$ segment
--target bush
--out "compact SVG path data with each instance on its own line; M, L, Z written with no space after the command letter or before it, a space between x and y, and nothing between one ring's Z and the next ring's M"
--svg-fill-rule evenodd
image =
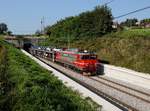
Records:
M80 14L80 15L72 17L69 17L59 21L55 24L46 28L45 27L45 31L50 37L48 38L50 38L49 42L53 39L54 41L52 42L57 43L65 43L65 45L68 41L69 40L71 42L75 40L78 40L85 37L96 37L101 36L108 33L112 31L112 23L113 16L112 18L111 10L106 6L97 6L94 10L85 12Z

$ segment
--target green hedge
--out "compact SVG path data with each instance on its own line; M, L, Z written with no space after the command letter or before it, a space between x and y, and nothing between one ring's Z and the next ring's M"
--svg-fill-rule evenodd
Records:
M0 100L0 111L11 111L9 110L16 111L95 111L97 106L95 104L94 106L84 99L82 99L78 93L74 92L70 89L63 85L63 83L59 80L50 72L46 70L41 67L36 63L23 54L20 50L7 46L8 51L7 56L8 61L6 62L8 63L7 70L7 79L8 79L7 83L11 85L8 86L10 87L7 93L7 98L5 95L5 101ZM3 96L4 98L4 93Z

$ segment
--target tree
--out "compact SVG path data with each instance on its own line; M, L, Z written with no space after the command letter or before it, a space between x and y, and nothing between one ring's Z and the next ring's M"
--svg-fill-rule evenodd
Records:
M94 18L94 25L93 23L94 26L95 36L99 36L103 35L112 31L112 27L113 23L112 21L113 19L111 11L106 5L102 6L97 6L93 12Z
M48 26L44 29L45 34L49 36L50 38L51 32L51 28L52 27Z
M132 27L133 26L137 26L137 24L136 24L138 21L138 19L134 18L132 19L127 19L125 22L121 22L120 25L123 26Z
M12 31L7 31L7 33L9 36L12 35Z
M8 29L6 24L4 23L0 23L0 34L5 34L6 33Z
M112 21L113 19L111 11L106 5L102 6L97 6L94 10L85 12L80 14L77 16L72 17L68 17L63 20L58 21L57 23L51 26L48 26L45 30L46 34L52 37L56 40L66 41L69 35L70 39L74 40L73 39L77 40L86 37L99 37L103 35L112 31L112 26L113 22Z
M41 35L41 31L37 30L35 33L36 36L40 36Z

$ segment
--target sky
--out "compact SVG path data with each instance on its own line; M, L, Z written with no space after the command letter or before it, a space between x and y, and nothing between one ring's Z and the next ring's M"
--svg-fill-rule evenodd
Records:
M55 24L58 20L63 19L66 17L73 16L77 15L83 12L93 10L95 6L101 5L107 2L112 1L110 0L0 0L0 23L5 22L8 26L9 30L10 30L15 34L31 34L35 33L36 30L40 30L41 28L41 20L44 16L44 24L45 26ZM111 8L113 16L115 17L142 8L149 6L150 6L150 0L112 0L114 1L107 5ZM137 18L139 19L150 18L150 7L149 9L123 17L119 19L115 20L120 22L125 20L128 18Z

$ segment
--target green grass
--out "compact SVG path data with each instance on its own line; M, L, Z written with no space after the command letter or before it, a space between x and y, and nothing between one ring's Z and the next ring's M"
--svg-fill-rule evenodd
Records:
M6 50L7 49L3 46L3 42L0 40L0 111L4 111L1 109L3 107L1 106L8 107L10 106L7 106L7 104L5 104L6 106L4 106L4 102L5 103L8 103L6 101L8 100L9 96L8 97L9 94L8 93L10 89L9 86L10 86L8 82L6 69L7 65Z
M5 93L1 93L0 98L0 111L11 111L9 110L16 111L95 111L96 107L90 104L89 103L89 102L84 99L83 100L79 94L80 93L75 92L63 85L63 83L59 80L50 72L46 70L41 67L36 63L23 54L21 51L9 46L5 46L7 47L7 73L6 71L5 75L7 78L7 87L2 87L7 89L7 92L5 89Z
M5 63L6 55L6 49L2 44L2 40L3 40L0 36L0 77L1 75L0 79L0 81L2 77L1 74L4 73L5 64L3 63ZM2 82L1 80L0 83Z
M0 41L4 40L4 38L1 34L0 37Z
M4 51L3 46L0 45L0 64L2 62L3 58L3 49Z
M130 30L126 30L113 33L105 35L104 37L111 37L124 38L128 38L141 37L150 37L150 29L128 29Z
M6 50L1 44L0 47L0 86L2 82L3 83L2 79L5 77L1 74L5 73L5 60L6 54Z
M77 41L72 44L72 47L79 47L79 48L92 50L97 52L99 59L106 61L113 65L120 66L135 70L141 72L149 73L150 75L150 29L133 29L131 30L113 33L106 35L102 37L93 39L81 40Z

